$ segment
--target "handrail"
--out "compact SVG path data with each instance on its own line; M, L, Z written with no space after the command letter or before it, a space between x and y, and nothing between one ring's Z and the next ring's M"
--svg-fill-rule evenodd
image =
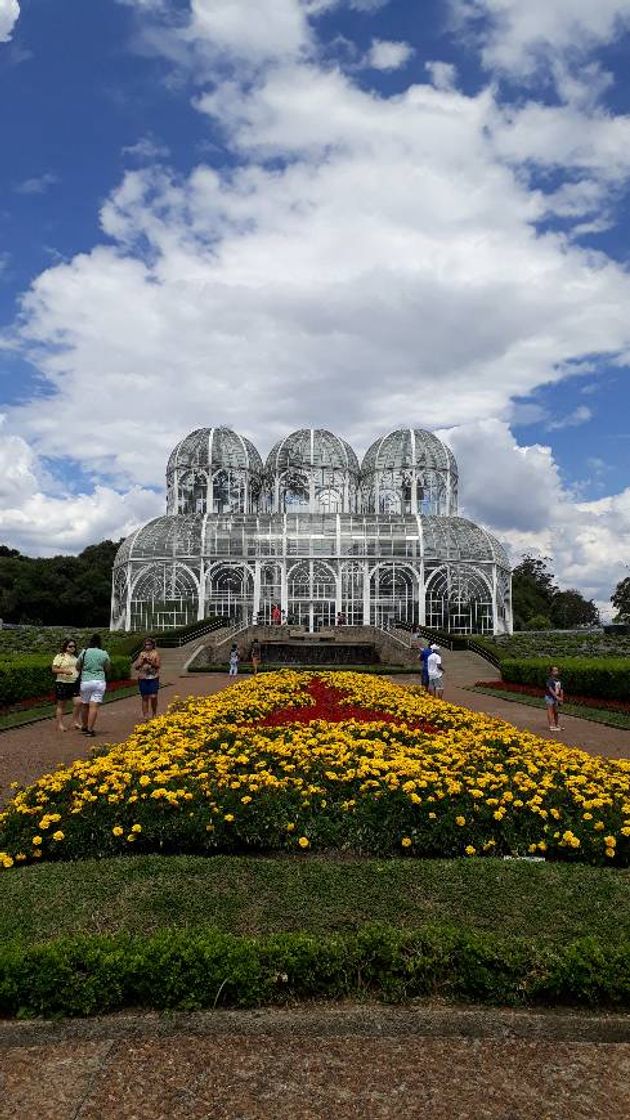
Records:
M469 639L467 641L467 647L470 651L474 652L492 664L495 668L500 669L501 665L500 659L496 655L486 648L473 640Z

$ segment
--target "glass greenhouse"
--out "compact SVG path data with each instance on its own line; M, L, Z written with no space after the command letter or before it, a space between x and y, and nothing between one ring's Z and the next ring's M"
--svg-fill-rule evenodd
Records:
M192 432L176 446L167 463L167 513L135 531L120 547L114 564L111 625L115 629L169 629L209 616L224 615L241 622L269 622L274 605L286 620L314 631L342 617L348 625L419 624L458 633L502 633L511 631L511 578L508 557L496 537L458 514L458 469L451 451L431 432L402 428L374 442L360 464L350 445L326 429L300 429L276 443L264 463L252 442L226 428L205 428Z

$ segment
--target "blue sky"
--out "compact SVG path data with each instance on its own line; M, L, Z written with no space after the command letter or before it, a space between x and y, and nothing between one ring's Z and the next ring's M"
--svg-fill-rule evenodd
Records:
M383 431L410 422L444 432L460 461L465 512L497 532L517 556L526 548L552 555L560 579L604 601L630 561L629 390L630 125L629 0L530 0L384 0L79 0L0 0L0 99L12 109L0 118L0 368L3 422L0 427L0 539L32 553L73 552L105 535L120 535L161 510L164 463L171 445L199 424L228 423L252 437L264 455L279 434L310 423L335 429L361 452Z

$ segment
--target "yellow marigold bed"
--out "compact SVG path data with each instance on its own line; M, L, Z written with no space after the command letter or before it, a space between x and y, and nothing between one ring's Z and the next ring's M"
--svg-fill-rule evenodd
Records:
M412 856L531 856L627 866L630 846L630 762L605 759L539 738L502 722L369 675L346 673L308 675L287 671L257 677L210 697L175 701L163 717L137 727L125 742L42 777L26 790L19 790L0 818L0 866L7 868L28 861L145 852L341 851Z

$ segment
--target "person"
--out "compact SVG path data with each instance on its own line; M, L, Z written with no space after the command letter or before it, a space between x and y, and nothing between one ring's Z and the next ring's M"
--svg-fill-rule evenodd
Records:
M557 666L552 666L546 683L545 698L549 730L553 732L559 731L564 729L559 722L559 708L564 699L564 694L559 674L559 670Z
M134 664L134 668L138 671L138 681L141 700L143 720L147 720L156 716L160 683L159 679L160 669L160 656L157 650L155 639L148 638L144 641L142 650Z
M421 683L424 688L428 690L429 683L428 660L433 649L428 644L420 650L419 655L421 678Z
M254 639L251 647L250 656L253 672L256 676L262 659L262 649L258 639Z
M433 696L443 696L443 678L445 670L440 655L440 647L433 643L430 648L430 653L427 660L428 690Z
M57 731L64 732L69 729L64 725L65 706L67 701L71 699L73 706L73 725L76 729L81 730L80 715L81 699L79 694L80 682L80 674L78 664L76 640L67 637L62 643L60 652L54 657L52 664L52 671L55 676L55 689L56 705L55 716L57 723Z
M280 625L282 616L280 607L276 604L273 604L271 610L271 619L272 625Z
M236 643L232 643L229 658L229 676L237 676L239 667L239 651Z
M79 660L81 671L80 686L82 733L92 737L96 734L94 728L97 719L99 707L103 700L106 689L106 680L111 668L111 663L107 652L101 648L101 639L99 634L93 634L86 647L79 655Z

